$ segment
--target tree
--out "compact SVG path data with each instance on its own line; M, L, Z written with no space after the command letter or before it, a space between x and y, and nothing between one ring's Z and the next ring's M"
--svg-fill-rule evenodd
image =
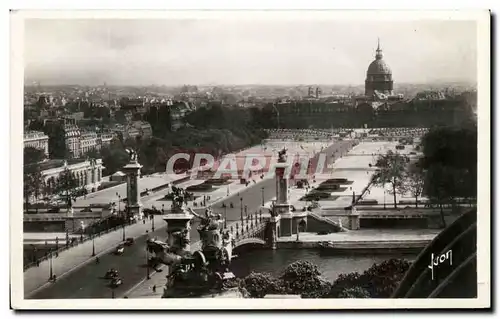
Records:
M418 201L419 197L423 194L425 181L425 177L424 173L420 167L416 164L409 167L404 177L403 187L406 191L410 192L415 199L415 208L418 208Z
M107 175L110 175L120 170L124 166L128 163L129 157L122 143L118 140L114 140L108 147L103 147L101 150L101 156Z
M319 270L317 266L308 261L297 261L287 266L280 277L276 278L269 274L263 273L252 273L242 280L242 287L254 298L261 298L268 294L297 294L304 298L320 298L328 294L331 288L331 284L322 278Z
M351 298L355 293L361 295L355 296L359 298L367 291L370 298L389 298L398 286L411 265L408 261L401 259L390 259L379 264L375 264L367 270L361 274L355 272L341 275L335 280L329 293L326 297L331 298Z
M378 168L377 172L373 175L372 184L384 187L385 192L385 185L390 183L391 187L390 194L393 195L394 204L394 208L397 208L397 203L396 194L404 191L404 176L405 172L406 164L408 160L406 156L390 151L388 151L385 155L381 155L378 157L376 165Z
M42 176L40 167L37 163L24 167L23 185L24 193L26 204L27 209L29 205L29 199L33 196L36 202L39 197L45 190L45 184L43 176Z
M428 196L432 203L439 205L443 227L446 226L443 209L443 205L450 204L454 205L457 199L467 199L471 200L477 197L477 128L475 124L468 123L461 127L441 127L432 129L423 137L422 142L424 157L422 161L422 167L425 173L424 184L424 194Z
M256 273L252 272L251 274L245 277L241 283L243 288L247 291L251 298L262 298L266 295L271 294L280 294L283 290L279 281L271 275L267 273Z
M54 188L54 192L64 198L68 208L71 208L73 202L79 194L79 190L78 188L79 184L78 181L70 170L66 168L63 172L61 172L57 180Z
M361 287L349 287L351 288L346 288L340 293L338 297L341 298L370 298L370 296L369 292L365 289Z
M25 165L33 164L38 163L42 161L46 158L44 151L44 150L39 149L32 147L25 147L23 152L24 164Z
M53 159L69 158L71 155L66 145L65 136L65 132L61 124L56 123L47 126L44 131L49 137L49 157Z
M321 298L331 290L331 284L322 278L318 267L310 262L301 260L293 263L286 267L280 278L283 282L284 292L287 294L298 294L305 298Z
M443 206L454 202L456 195L460 177L460 173L452 167L439 164L434 164L426 170L424 190L431 202L438 205L440 209L442 228L446 227Z
M95 149L91 149L85 153L82 157L84 158L97 159L101 157L100 152Z

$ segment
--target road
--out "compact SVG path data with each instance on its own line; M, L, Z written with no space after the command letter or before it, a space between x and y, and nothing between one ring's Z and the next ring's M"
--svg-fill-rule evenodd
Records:
M114 296L120 296L146 277L147 273L146 264L146 243L147 235L143 235L135 240L134 246L126 247L123 254L119 256L115 255L111 252L100 256L100 264L90 263L60 278L53 284L33 294L29 299L67 299L90 298L111 298L113 293L109 285L109 280L103 279L104 274L111 268L116 268L123 279L123 284L114 290ZM262 202L262 187L264 187L264 200L268 201L275 196L275 179L267 179L259 183L250 185L238 194L233 194L225 200L228 207L226 212L228 221L240 220L240 202L239 198L243 198L243 206L247 205L248 213L258 210ZM166 224L157 226L155 232L150 233L149 236L164 239L166 235ZM199 241L199 235L196 229L199 221L194 218L191 230L191 242ZM220 204L213 208L215 212L225 213ZM234 203L234 208L229 208L230 201ZM202 213L204 209L198 209L197 213Z
M58 279L57 282L41 290L29 297L29 299L66 299L89 298L111 298L113 290L108 286L109 281L102 278L108 269L113 268L118 270L120 275L123 279L123 284L114 290L114 295L119 297L145 278L147 273L146 265L146 253L145 249L147 234L136 239L134 246L126 247L124 254L120 256L116 256L111 253L100 256L100 264L90 263ZM246 205L248 214L258 211L262 204L262 201L267 202L275 197L276 185L274 178L263 180L256 184L250 183L248 187L230 196L212 207L215 213L225 214L228 222L241 220L241 207L246 218L245 207ZM156 231L148 235L156 237L161 240L166 239L166 224L156 226ZM335 154L335 150L346 151L350 148L344 143L338 143L334 148L327 151L328 155L336 157L341 154ZM199 240L199 235L196 228L199 222L195 217L191 230L191 242L193 243ZM196 208L196 212L200 214L204 212L204 208ZM223 201L227 207L225 213L222 207ZM230 208L230 203L233 203L233 208Z
M241 209L243 206L243 216L246 217L245 206L247 206L247 213L250 214L258 211L262 204L262 196L264 196L264 202L268 202L275 197L276 187L276 183L274 179L266 179L256 184L251 184L240 193L234 194L220 202L217 206L213 207L214 212L220 213L224 216L224 212L228 222L240 220L241 218ZM226 213L222 207L222 203L226 203ZM233 208L230 208L230 203L233 203ZM262 188L264 188L264 192L262 192Z

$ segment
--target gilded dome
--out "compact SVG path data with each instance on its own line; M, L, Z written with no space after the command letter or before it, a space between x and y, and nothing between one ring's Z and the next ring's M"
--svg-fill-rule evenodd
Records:
M367 71L367 75L382 75L380 74L387 75L392 74L392 72L388 65L387 65L383 59L375 59L369 66Z
M381 51L380 46L380 42L378 42L378 44L376 52L375 59L369 66L367 71L367 75L391 75L392 73L389 67L385 62L383 59L382 49Z

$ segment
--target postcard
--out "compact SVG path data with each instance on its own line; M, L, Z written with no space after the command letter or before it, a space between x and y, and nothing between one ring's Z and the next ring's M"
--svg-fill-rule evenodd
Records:
M18 310L35 309L388 309L491 308L490 238L490 11L478 11L76 11L19 11L11 11L11 109L11 210L11 307Z

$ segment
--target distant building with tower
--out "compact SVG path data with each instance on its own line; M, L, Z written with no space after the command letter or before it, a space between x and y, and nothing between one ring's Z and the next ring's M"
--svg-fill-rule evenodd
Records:
M322 91L321 88L317 87L316 88L312 87L309 87L308 90L308 97L310 98L314 98L319 99L321 95Z
M379 97L386 96L391 96L394 94L393 90L393 86L392 71L383 59L383 55L380 46L380 42L379 40L374 61L370 63L368 68L367 73L365 84L365 96L371 98L375 96Z

